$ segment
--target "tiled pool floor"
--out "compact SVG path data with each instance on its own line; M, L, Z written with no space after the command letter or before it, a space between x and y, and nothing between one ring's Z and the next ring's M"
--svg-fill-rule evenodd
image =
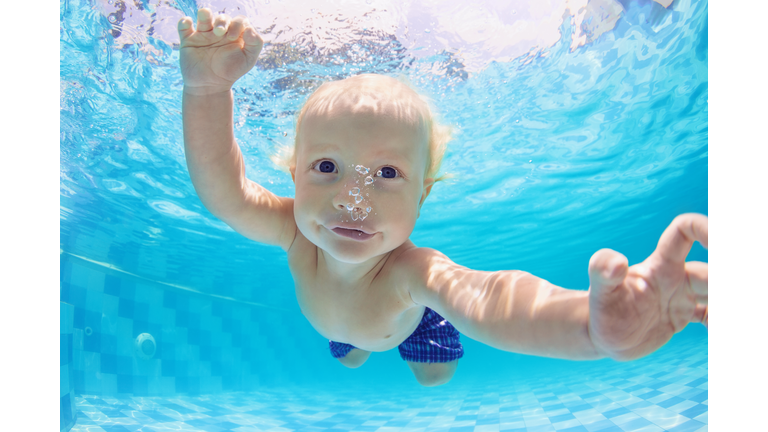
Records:
M502 382L455 386L450 391L415 387L334 391L299 388L265 389L261 391L197 396L116 398L83 395L76 398L78 418L72 431L145 432L176 431L237 432L256 431L286 432L291 431L473 431L477 432L510 431L616 432L623 431L706 431L708 422L708 367L706 346L682 343L649 361L591 364L559 376L529 377Z

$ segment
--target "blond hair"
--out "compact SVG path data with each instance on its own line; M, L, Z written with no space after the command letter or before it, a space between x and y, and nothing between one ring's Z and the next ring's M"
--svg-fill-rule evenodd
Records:
M451 128L440 123L436 118L429 99L415 91L409 83L402 77L398 79L378 74L361 74L337 81L324 83L308 98L299 112L296 121L294 145L279 148L271 158L274 163L284 170L290 170L296 166L296 144L299 138L303 118L309 113L318 114L328 113L333 107L341 105L355 112L386 109L388 113L393 113L400 120L406 123L423 125L428 135L428 153L425 178L433 178L435 182L447 179L449 175L438 176L444 153L452 135Z

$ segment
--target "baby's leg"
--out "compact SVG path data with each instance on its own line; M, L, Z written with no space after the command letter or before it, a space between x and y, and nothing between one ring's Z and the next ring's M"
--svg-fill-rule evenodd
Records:
M407 363L417 380L421 385L429 387L442 385L450 381L456 370L458 363L458 359L444 363L424 363L407 361Z
M355 348L350 351L343 357L337 359L345 366L349 368L359 368L368 358L371 352Z

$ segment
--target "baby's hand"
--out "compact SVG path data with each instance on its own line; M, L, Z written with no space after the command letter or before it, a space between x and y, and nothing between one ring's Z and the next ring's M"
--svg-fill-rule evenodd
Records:
M643 262L628 268L627 258L613 250L603 249L593 255L589 264L590 289L589 298L589 332L594 345L601 353L618 360L629 360L641 357L657 350L690 322L708 324L708 265L701 262L684 262L694 241L699 241L706 249L708 241L708 219L701 214L685 214L677 217L663 233L655 251Z
M193 23L191 17L185 17L177 23L180 39L180 66L186 92L202 95L228 91L236 80L248 72L254 65L263 45L263 41L245 17L241 16L231 19L225 15L219 15L213 21L210 9L204 8L198 11L197 30L193 29Z

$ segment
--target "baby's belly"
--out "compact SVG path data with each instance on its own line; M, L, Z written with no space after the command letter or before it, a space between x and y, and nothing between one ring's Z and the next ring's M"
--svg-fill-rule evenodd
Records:
M380 310L368 310L360 309L349 311L341 311L335 308L320 310L316 307L302 307L302 311L313 327L324 337L335 342L343 342L367 351L386 351L397 347L415 331L423 314L423 308L412 308L400 313L388 315Z

